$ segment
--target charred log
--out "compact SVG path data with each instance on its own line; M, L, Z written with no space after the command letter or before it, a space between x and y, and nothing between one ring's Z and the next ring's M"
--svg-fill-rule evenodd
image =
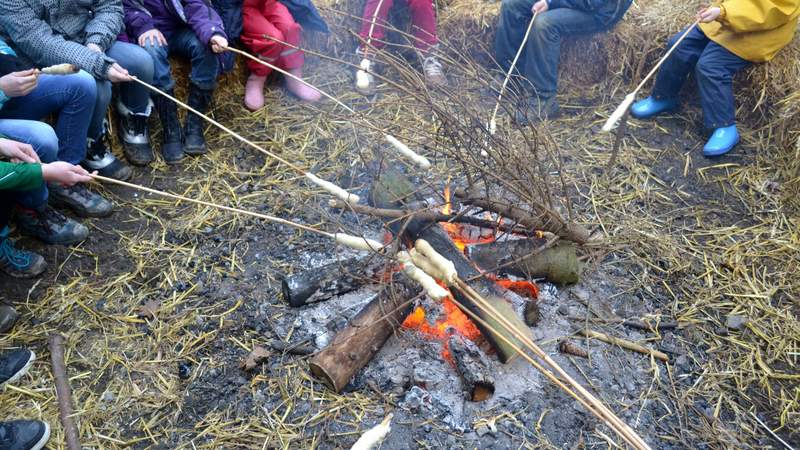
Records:
M407 301L419 294L420 288L398 275L393 282L384 286L377 296L362 309L356 316L352 318L344 329L339 332L327 347L312 357L310 361L310 370L332 390L339 392L346 386L355 374L369 362L380 349L389 337L402 323L412 310L412 303Z
M487 356L471 341L463 338L462 336L455 334L449 338L448 342L449 350L455 362L456 368L463 382L466 395L468 400L475 402L479 402L489 399L493 394L495 390L494 380L491 374L491 364Z
M300 307L308 304L327 300L333 297L356 290L365 285L375 281L380 275L384 267L383 261L373 255L368 255L334 262L324 266L311 269L288 276L281 279L283 300L292 307Z
M558 242L552 247L546 249L547 239L520 239L467 246L466 251L470 259L482 269L493 272L500 268L499 272L511 274L529 279L543 278L558 284L573 284L579 281L581 265L578 259L575 245L569 242Z
M386 224L396 235L401 234L410 243L423 238L441 255L453 262L460 278L466 281L501 315L522 333L531 333L504 297L505 291L493 281L480 276L480 273L457 247L438 223L415 219L411 219L403 223L391 222ZM403 207L406 202L415 201L414 193L418 190L406 177L396 171L386 171L374 183L371 197L372 205L381 208L394 208ZM481 308L455 289L453 293L458 301L488 324L488 328L481 323L476 324L489 343L497 350L499 359L505 363L517 355L516 350L503 339L496 335L501 334L509 341L518 347L523 346L512 333L507 331L499 321L491 317Z

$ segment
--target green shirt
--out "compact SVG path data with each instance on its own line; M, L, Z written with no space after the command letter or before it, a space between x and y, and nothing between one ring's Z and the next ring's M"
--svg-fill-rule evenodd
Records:
M13 163L0 161L0 190L29 190L37 188L42 185L43 180L41 164L37 163Z

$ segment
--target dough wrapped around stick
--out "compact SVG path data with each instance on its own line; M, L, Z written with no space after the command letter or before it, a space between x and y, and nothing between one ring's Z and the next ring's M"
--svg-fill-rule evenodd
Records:
M54 75L67 75L74 74L79 72L79 68L72 64L58 64L40 69L41 74Z

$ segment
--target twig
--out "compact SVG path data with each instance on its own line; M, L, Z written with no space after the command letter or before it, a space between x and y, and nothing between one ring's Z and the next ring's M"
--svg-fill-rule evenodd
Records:
M592 338L636 352L650 355L662 361L669 361L669 356L660 351L647 348L637 343L592 330L586 329L581 331L582 335L588 338Z
M74 420L70 386L66 370L64 351L64 339L62 335L55 333L50 335L48 341L50 353L58 403L60 420L64 429L66 445L69 450L81 450L81 446L79 438L79 431Z
M773 432L771 428L766 425L762 420L757 417L757 415L750 411L751 416L774 438L778 441L788 450L794 450L794 448L778 436L777 434Z

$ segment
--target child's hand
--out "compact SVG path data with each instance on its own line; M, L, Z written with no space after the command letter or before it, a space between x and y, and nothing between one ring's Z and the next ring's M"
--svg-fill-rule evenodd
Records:
M132 79L128 71L122 67L117 63L112 64L108 69L107 76L108 80L113 83L128 82L132 80Z
M91 181L92 177L83 167L60 161L55 162L42 165L42 175L45 181L58 183L63 185L70 186L80 183Z
M549 6L547 0L540 0L533 4L532 9L532 13L542 13L548 10Z
M152 29L140 35L138 39L138 44L142 47L147 47L148 45L157 46L165 46L168 44L165 37L158 29Z
M211 48L214 53L221 53L227 50L228 42L226 38L220 35L215 35L211 37L210 42Z
M19 97L24 96L31 92L38 85L38 72L34 69L31 69L23 71L10 73L4 76L0 77L0 89L9 97Z
M40 162L39 157L33 149L31 145L24 143L4 138L0 138L0 154L8 158L13 162L37 163Z
M700 22L707 23L713 22L719 18L721 14L721 7L709 7L705 9L698 12L697 18Z

